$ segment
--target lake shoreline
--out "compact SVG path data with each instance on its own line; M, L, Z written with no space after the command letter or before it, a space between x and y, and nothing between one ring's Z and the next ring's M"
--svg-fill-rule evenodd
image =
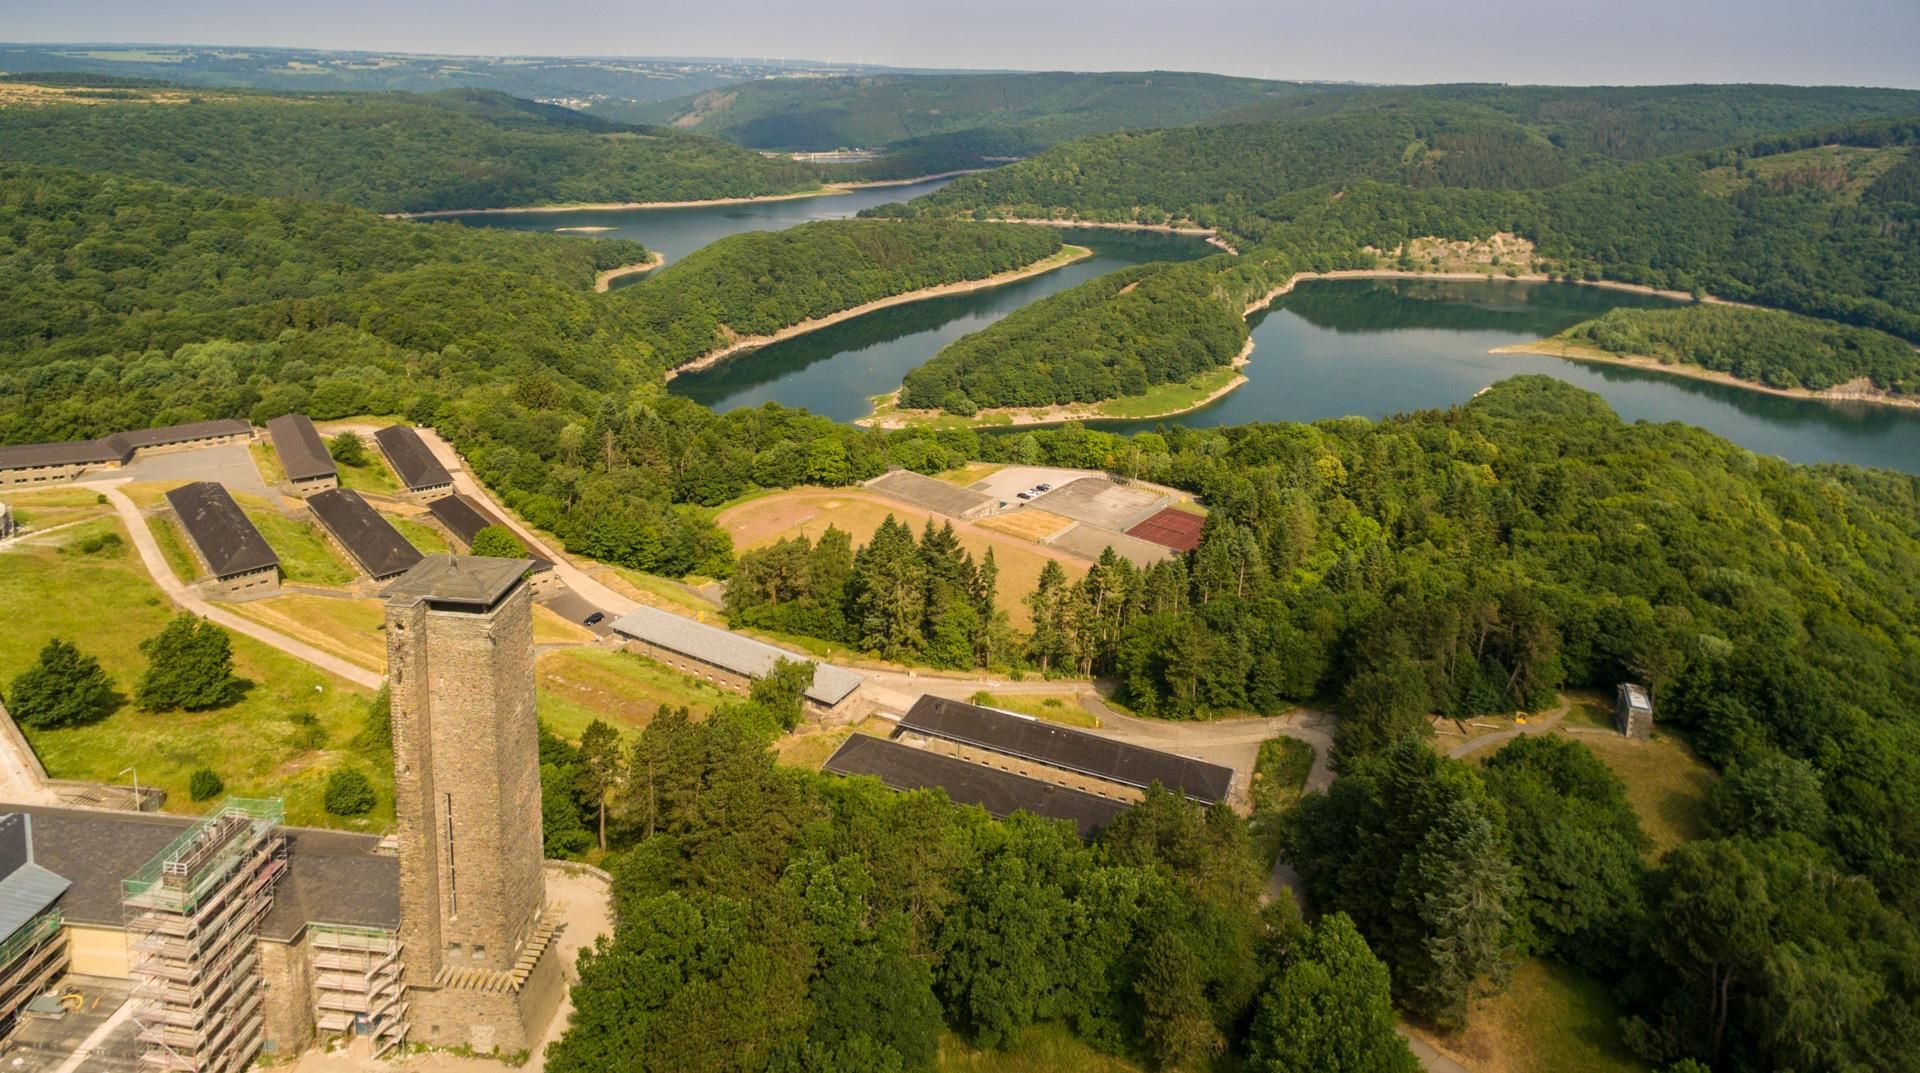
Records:
M1730 374L1686 363L1668 363L1647 355L1621 355L1548 337L1533 343L1513 344L1492 349L1491 354L1533 354L1603 365L1611 365L1646 370L1682 378L1718 384L1762 394L1831 404L1862 404L1904 409L1920 409L1920 398L1895 397L1871 386L1871 381L1862 377L1836 388L1817 390L1802 388L1778 388L1735 377Z
M1198 227L1180 227L1175 225L1086 221L1044 218L1008 217L996 217L982 222L1019 224L1067 229L1116 230L1156 233L1187 237L1198 237L1226 253L1238 256L1240 252L1222 237L1217 229Z
M1093 251L1088 247L1064 244L1061 248L1048 256L1020 268L977 279L937 285L886 297L822 317L803 321L769 335L736 337L724 345L667 371L663 379L671 380L681 373L706 369L740 353L760 348L887 308L928 299L988 289L1047 273L1093 256Z
M653 251L647 260L600 271L595 278L593 287L594 293L606 293L610 290L612 282L616 279L628 276L650 273L665 263L666 259L665 255L658 251Z
M412 220L466 216L666 209L711 207L785 201L834 196L865 189L905 186L980 172L989 169L961 169L912 178L824 184L814 189L787 193L711 199L668 201L569 203L528 206L430 210L384 213L383 218Z
M1156 420L1197 412L1248 382L1244 373L1191 405L1146 415L1116 415L1092 411L1073 410L1061 407L984 408L968 419L935 410L881 412L881 407L897 401L899 390L873 397L874 411L851 422L861 427L897 430L947 421L966 428L994 428L1055 425L1079 421ZM1468 272L1424 272L1390 269L1352 269L1323 272L1298 272L1246 306L1242 316L1249 317L1268 308L1302 282L1365 279L1423 279L1464 282L1512 281L1526 283L1555 282L1542 273ZM1066 221L1008 218L990 222L1041 224L1062 227L1086 226L1149 231L1194 236L1213 233L1203 229L1137 224L1083 224ZM1583 285L1688 301L1693 295L1612 281L1567 281ZM1251 334L1239 354L1222 368L1243 368L1250 364L1254 345ZM1701 301L1730 305L1741 304L1708 297Z

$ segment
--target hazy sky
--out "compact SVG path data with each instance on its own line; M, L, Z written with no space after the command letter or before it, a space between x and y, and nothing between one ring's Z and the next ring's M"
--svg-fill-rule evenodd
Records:
M801 57L907 66L1042 69L1185 69L1282 78L1407 82L1460 81L1615 83L1754 81L1920 87L1920 0L1313 0L1105 0L1099 3L1055 0L624 0L518 0L205 0L0 0L0 41L134 41L497 54L588 54Z

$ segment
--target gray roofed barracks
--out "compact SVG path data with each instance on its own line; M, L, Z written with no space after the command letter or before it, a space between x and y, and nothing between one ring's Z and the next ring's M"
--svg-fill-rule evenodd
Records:
M252 426L242 419L222 419L116 433L98 439L6 446L0 446L0 487L27 485L72 480L94 470L119 468L132 460L136 452L207 446L247 440L252 436Z
M392 425L375 432L376 442L401 482L410 494L423 501L452 493L452 476L438 460L415 430L409 426Z
M1208 806L1226 800L1234 776L1230 768L1118 741L1025 716L933 696L922 696L898 723L903 742L947 743L954 755L973 762L1006 767L1008 760L1024 763L1024 773L1058 782L1064 774L1081 777L1068 783L1088 792L1113 796L1106 783L1129 789L1131 798L1155 783Z
M286 414L269 420L267 428L280 463L296 493L302 494L338 487L338 469L325 443L310 418L303 414Z
M279 589L278 556L223 486L202 480L166 492L166 497L196 553L209 572L219 593L230 596L265 594Z
M711 680L742 693L748 690L752 679L771 673L778 660L805 661L806 657L721 628L648 607L641 607L611 623L612 631L628 639L627 649L689 674ZM858 673L816 661L813 681L804 692L810 714L838 722L852 717L854 711L849 700L865 679Z
M1123 803L1014 773L1002 771L868 735L852 734L826 762L821 770L842 776L873 775L897 791L940 787L957 804L980 806L996 818L1003 819L1018 810L1046 818L1070 820L1082 839L1090 839L1130 806Z
M422 560L423 555L357 493L350 490L332 489L316 493L307 498L308 507L334 541L374 580L383 580L401 574Z

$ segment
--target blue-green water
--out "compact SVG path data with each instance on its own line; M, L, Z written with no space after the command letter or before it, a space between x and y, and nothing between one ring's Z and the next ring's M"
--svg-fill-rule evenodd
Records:
M1306 282L1253 322L1255 349L1247 383L1207 408L1160 421L1102 423L1122 431L1166 424L1209 426L1261 421L1309 421L1351 415L1370 417L1461 403L1498 380L1525 372L1551 375L1596 392L1627 420L1683 421L1715 432L1751 449L1798 462L1840 461L1920 473L1920 412L1865 404L1837 404L1779 397L1642 370L1523 354L1491 354L1492 348L1533 341L1616 307L1667 304L1655 298L1568 284L1422 280L1342 280ZM674 379L670 390L722 410L776 401L847 421L867 414L869 397L895 390L905 374L951 340L984 327L1023 305L1105 272L1142 261L1199 257L1213 251L1197 239L1112 231L1073 231L1067 240L1094 248L1096 257L1005 287L896 306L730 359L713 368ZM866 207L916 197L942 185L938 181L827 197L696 208L469 216L467 223L532 230L587 226L609 226L606 235L636 239L674 259L729 234L851 216Z

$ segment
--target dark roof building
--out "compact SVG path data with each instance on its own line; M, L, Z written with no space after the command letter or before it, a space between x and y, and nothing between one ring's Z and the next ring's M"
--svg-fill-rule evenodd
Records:
M0 814L0 941L9 938L49 908L72 885L65 877L40 864L35 854L31 818L19 813Z
M823 771L846 776L867 775L878 777L891 788L903 791L940 787L955 803L979 806L998 819L1022 810L1044 818L1072 821L1081 838L1090 839L1129 807L1121 802L863 734L852 734L824 764Z
M70 884L56 901L68 923L119 928L124 925L122 881L138 872L197 820L190 816L34 806L7 806L31 818L35 861ZM398 859L377 852L378 836L305 828L288 828L289 871L276 887L272 906L261 926L262 936L283 941L294 938L311 921L391 929L399 924Z
M410 491L417 492L449 486L452 482L452 476L437 459L416 431L409 426L395 425L378 430L375 434L376 441L402 483Z
M461 494L438 498L427 505L429 511L449 532L463 543L470 546L474 538L483 528L504 524L470 498Z
M169 446L199 441L252 435L252 426L248 421L237 419L220 419L138 430L118 434L132 450Z
M1126 743L1032 718L924 694L899 721L900 732L921 734L1144 790L1154 782L1209 806L1227 799L1233 775L1230 768Z
M401 574L422 560L423 555L357 493L350 490L330 489L311 495L307 500L308 506L322 525L371 578L381 580Z
M390 603L410 604L425 600L432 610L443 606L464 611L483 610L499 602L530 570L533 560L436 554L424 557L381 594Z
M187 535L214 576L220 580L279 566L278 556L222 485L203 481L185 485L167 492L166 497Z
M266 424L276 452L289 480L297 485L304 482L338 478L338 469L325 444L310 418L303 414L285 414L271 420Z
M0 446L0 470L37 468L49 466L92 465L127 462L133 452L123 437L116 435L100 439Z

